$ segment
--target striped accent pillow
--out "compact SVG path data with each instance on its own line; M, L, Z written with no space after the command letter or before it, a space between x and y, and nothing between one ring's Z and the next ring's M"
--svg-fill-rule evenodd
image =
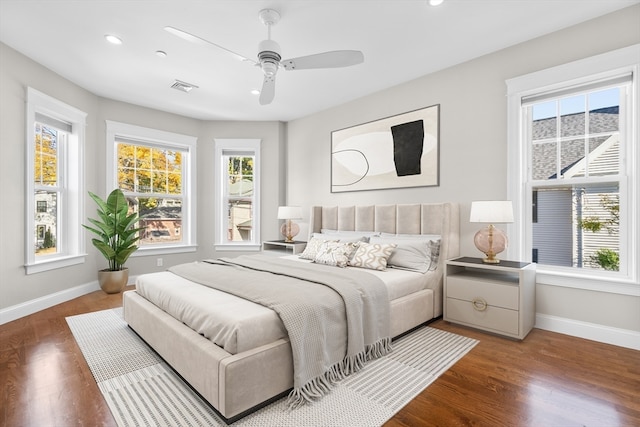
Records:
M351 266L377 270L385 270L387 266L387 261L397 246L395 243L366 243L362 242L358 246L355 253L349 262Z

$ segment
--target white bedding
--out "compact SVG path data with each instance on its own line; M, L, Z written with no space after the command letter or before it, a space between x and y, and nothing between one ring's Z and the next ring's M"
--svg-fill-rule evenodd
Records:
M278 315L271 309L217 290L195 283L169 272L159 272L139 276L136 282L136 292L175 318L181 321L231 354L239 353L286 337L287 333ZM364 270L381 278L387 287L390 301L430 287L430 277L435 276L433 272L422 274L409 271L390 268L384 271ZM294 256L288 256L292 262L309 262Z

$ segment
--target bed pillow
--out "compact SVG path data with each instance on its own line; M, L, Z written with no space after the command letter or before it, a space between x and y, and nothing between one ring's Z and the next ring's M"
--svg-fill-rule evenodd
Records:
M389 259L388 264L389 267L424 273L436 269L438 263L440 248L440 236L422 235L422 238L410 237L395 237L391 238L375 237L371 239L371 243L396 243L397 247Z
M307 244L304 251L299 255L299 258L310 260L314 260L317 254L319 246L328 239L313 236Z
M369 242L369 237L361 233L352 233L354 234L348 233L328 233L322 232L324 233L313 233L313 237L322 238L326 240L334 240L344 242L358 242L362 241Z
M355 242L341 242L328 240L324 240L318 248L314 261L315 263L340 267L345 268L348 264L350 259L359 243Z
M440 240L442 236L435 234L395 234L383 232L380 233L380 237L391 239L409 239L430 240Z
M347 236L351 237L355 236L366 237L368 238L374 236L380 236L381 233L376 231L363 231L343 230L325 229L321 229L321 233L325 234L336 235Z
M397 245L394 243L371 243L361 242L358 246L349 263L351 266L364 268L381 271L386 269L387 265L387 262Z

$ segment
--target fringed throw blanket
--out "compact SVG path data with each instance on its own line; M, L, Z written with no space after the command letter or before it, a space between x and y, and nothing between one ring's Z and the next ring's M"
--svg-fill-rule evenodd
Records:
M234 258L223 258L179 265L168 269L173 273L195 282L250 300L270 308L277 312L287 330L292 349L294 368L294 388L289 396L290 407L295 407L320 397L328 392L332 384L346 376L361 369L368 360L383 356L391 350L389 303L386 287L380 279L363 271L314 264L293 262L263 255L251 255Z

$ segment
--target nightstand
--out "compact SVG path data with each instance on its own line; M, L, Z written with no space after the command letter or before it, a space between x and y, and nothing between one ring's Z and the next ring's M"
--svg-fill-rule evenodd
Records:
M535 322L535 284L536 264L510 261L502 261L498 264L488 264L483 262L481 258L463 257L446 261L444 276L444 320L521 340L529 333Z
M285 242L285 240L275 240L273 241L264 241L262 245L262 250L272 252L278 252L282 255L291 254L298 254L303 252L306 246L307 242L301 241Z

